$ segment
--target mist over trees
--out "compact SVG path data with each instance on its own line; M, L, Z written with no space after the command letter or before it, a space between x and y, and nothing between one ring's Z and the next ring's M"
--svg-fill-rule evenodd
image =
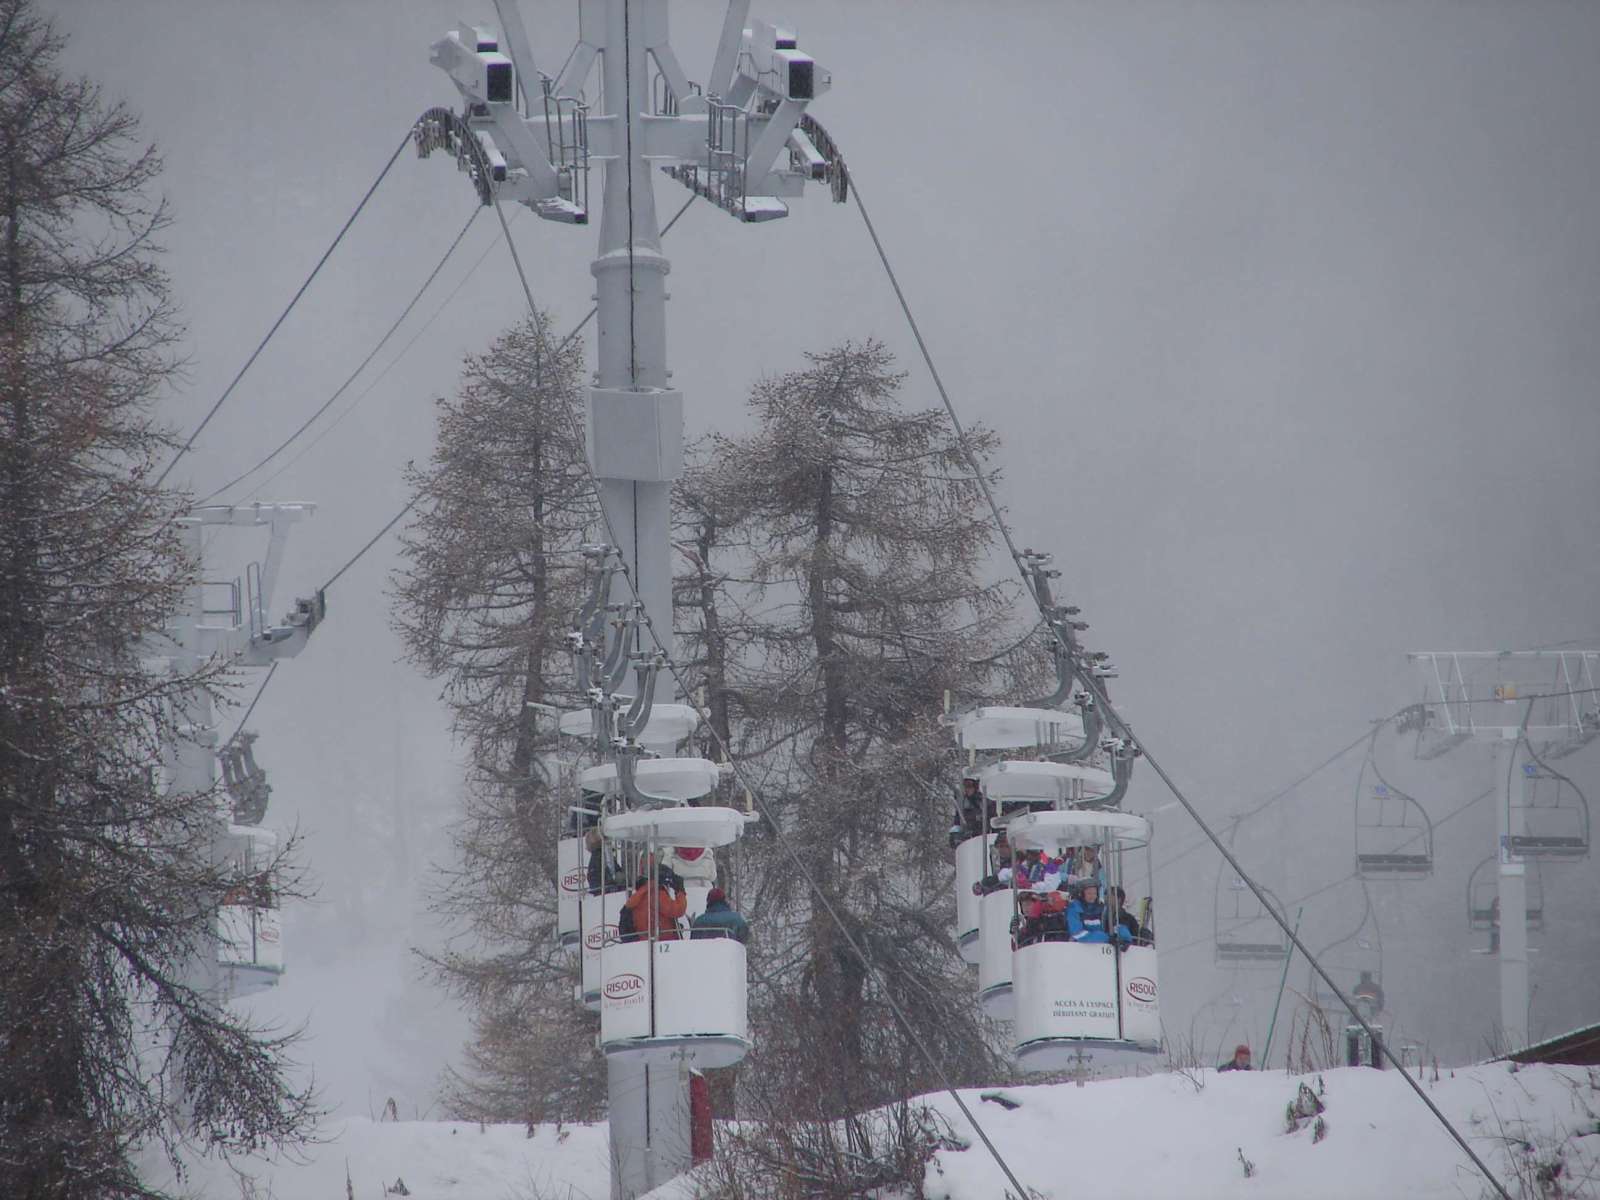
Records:
M953 950L945 827L958 772L948 732L938 724L944 694L989 696L1005 685L1000 654L1011 591L981 577L992 532L978 487L942 411L908 409L900 395L904 379L884 345L866 340L807 355L804 367L756 382L747 402L756 427L747 437L711 439L704 466L685 480L683 512L696 543L691 574L680 580L679 603L697 619L696 656L715 724L724 711L735 759L760 786L764 811L783 837L762 821L743 847L738 899L759 930L751 958L753 1020L759 1034L744 1089L780 1112L804 1096L818 1117L838 1118L938 1085L888 1008L891 996L949 1072L966 1081L992 1077L995 1064L967 969ZM823 892L878 970L870 974L815 898L806 876ZM970 445L986 461L996 448L995 436L978 428ZM719 514L716 540L706 537L709 514Z
M466 937L463 946L432 959L437 977L473 1009L474 1034L465 1068L447 1084L447 1099L458 1112L475 1117L528 1120L594 1118L602 1109L606 1071L594 1044L599 1020L573 1002L570 965L555 941L556 847L571 796L556 769L557 740L552 720L533 705L573 708L585 703L571 677L564 635L581 600L582 572L578 549L597 514L576 422L581 422L582 342L560 351L551 337L549 315L541 314L500 336L485 354L467 359L457 395L439 401L438 438L430 463L406 471L417 508L402 542L405 565L395 576L393 620L413 663L443 684L443 697L469 760L462 815L455 828L456 863L443 880L436 903Z
M0 627L0 1175L6 1196L60 1200L149 1195L133 1168L136 1151L157 1142L174 1155L180 1138L230 1150L295 1140L308 1129L313 1105L286 1077L285 1038L264 1036L201 989L195 960L215 953L218 906L238 878L210 852L220 813L216 794L178 791L163 781L160 768L172 746L211 735L192 726L185 704L225 682L216 663L185 675L169 671L160 636L195 579L175 524L188 498L159 488L156 471L177 447L152 416L153 404L175 377L178 328L158 245L168 214L154 192L161 164L126 107L106 101L93 83L61 74L62 37L23 0L0 5Z
M753 1054L738 1081L739 1111L797 1111L832 1121L938 1084L890 1012L890 1000L908 1015L942 1066L963 1083L995 1077L994 1041L952 940L945 827L960 768L940 719L945 693L970 701L1018 687L1018 629L1008 615L1014 587L984 578L992 529L962 450L941 411L908 407L891 353L871 340L806 355L800 368L756 381L749 392L752 432L699 443L678 489L676 620L688 682L711 717L694 744L713 759L726 749L759 787L766 819L719 859L719 879L755 926L751 955ZM571 1001L575 964L556 948L556 843L576 791L542 706L579 708L563 637L582 599L578 546L600 534L572 418L579 403L580 352L553 353L543 316L468 361L458 396L440 403L439 445L431 464L409 475L419 504L395 587L395 621L415 662L440 680L470 761L457 853L440 902L466 941L434 966L475 1012L476 1037L448 1098L460 1114L508 1119L583 1118L601 1111L604 1073L592 1047L595 1019ZM869 972L813 896L805 876L822 889L877 970ZM997 448L993 434L975 428L970 445L985 464Z

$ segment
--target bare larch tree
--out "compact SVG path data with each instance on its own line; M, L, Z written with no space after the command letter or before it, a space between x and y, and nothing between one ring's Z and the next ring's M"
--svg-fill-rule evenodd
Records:
M593 1047L596 1020L571 1002L574 965L555 941L557 843L573 795L557 776L555 722L534 705L579 708L564 639L581 599L582 569L578 549L597 515L576 420L581 420L582 344L557 348L544 313L502 335L485 354L468 358L456 397L439 401L437 443L429 465L407 472L417 511L403 539L404 566L394 580L394 622L414 663L443 683L443 695L469 759L463 813L455 827L457 857L438 894L438 904L464 938L457 950L432 958L441 979L471 1006L476 1029L465 1072L452 1077L448 1098L456 1113L473 1118L526 1120L595 1118L603 1109L605 1072Z
M94 84L61 74L62 38L22 0L0 0L0 737L0 1190L12 1198L63 1200L150 1195L134 1167L140 1147L158 1142L174 1157L184 1136L226 1150L297 1139L314 1115L307 1096L287 1082L282 1039L265 1037L189 985L194 955L214 954L218 905L237 880L209 855L219 797L176 792L162 782L162 752L193 733L181 718L184 698L218 686L218 667L174 678L154 647L193 579L174 524L187 502L151 482L176 446L151 416L154 401L175 373L177 329L156 241L168 218L150 192L160 167L127 109L104 101Z
M992 1039L952 940L946 818L958 768L939 718L944 692L981 696L1003 686L993 649L1005 633L1008 589L982 578L992 537L977 484L944 414L901 405L902 378L884 346L868 340L809 355L806 367L758 382L748 399L756 430L746 437L713 439L711 462L691 477L683 538L692 566L679 581L679 601L690 612L688 639L713 713L721 712L737 758L758 786L789 847L756 825L742 863L740 901L755 924L752 1007L758 1049L744 1074L754 1113L781 1113L844 1120L937 1083L888 1009L891 995L955 1079L993 1078ZM878 970L869 973L800 876L792 850ZM982 463L994 452L993 434L972 429L969 444Z

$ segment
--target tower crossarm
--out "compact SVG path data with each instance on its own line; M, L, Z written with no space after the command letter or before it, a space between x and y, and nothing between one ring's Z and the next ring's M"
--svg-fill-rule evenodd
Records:
M444 110L430 110L417 124L419 154L445 147L471 176L485 205L498 196L525 204L546 219L579 224L588 222L587 172L592 161L618 161L632 152L743 221L760 221L788 215L781 197L798 196L807 181L831 181L835 200L843 201L844 164L831 138L805 113L808 103L831 87L831 76L799 48L794 33L759 20L744 27L745 0L731 4L713 74L727 76L707 89L690 81L670 43L665 4L641 4L633 34L653 62L658 78L654 96L631 122L614 97L602 97L607 112L594 112L583 92L606 37L603 0L582 0L579 41L556 80L535 71L531 46L513 0L495 0L506 38L482 26L463 25L432 45L431 62L447 72L465 104L464 113L448 120Z

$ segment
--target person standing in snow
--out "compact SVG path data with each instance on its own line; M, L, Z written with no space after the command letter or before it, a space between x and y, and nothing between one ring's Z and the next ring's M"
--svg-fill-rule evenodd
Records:
M1236 1048L1232 1059L1218 1068L1219 1071L1252 1071L1250 1048L1245 1044L1238 1044Z
M745 918L732 908L727 900L725 891L720 887L712 887L708 893L705 911L691 921L690 938L697 939L720 937L731 937L743 944L748 944L749 926Z

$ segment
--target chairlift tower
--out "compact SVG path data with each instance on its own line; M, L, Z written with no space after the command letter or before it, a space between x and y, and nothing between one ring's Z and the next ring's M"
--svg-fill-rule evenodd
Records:
M798 46L794 32L748 18L750 0L730 0L712 62L702 84L691 83L669 41L669 0L579 0L579 41L556 76L541 72L515 0L494 0L500 30L464 25L433 45L431 61L449 74L465 106L460 113L438 107L423 114L414 131L418 152L451 151L486 206L518 201L546 220L582 226L590 221L589 168L602 166L598 251L591 265L597 309L597 369L587 397L586 449L599 489L607 533L642 611L630 652L672 651L670 492L683 458L683 394L672 387L666 351L666 279L671 265L662 252L653 185L658 168L675 182L743 223L786 217L785 197L798 196L807 181L827 181L837 202L845 198L848 174L832 143L804 109L830 86L830 76ZM689 1168L687 1120L672 1128L673 1113L687 1113L683 1078L655 1082L648 1067L620 1055L607 1057L613 1148L613 1198L629 1200ZM652 670L639 681L670 699L669 673ZM599 59L598 98L585 91Z
M1491 783L1497 795L1497 881L1500 981L1500 1024L1505 1047L1510 1052L1529 1045L1528 867L1546 858L1575 858L1588 854L1588 809L1581 795L1569 796L1566 808L1536 805L1537 786L1552 777L1542 763L1574 752L1600 734L1600 695L1595 689L1600 667L1600 650L1412 652L1406 656L1423 671L1425 699L1400 718L1400 728L1417 732L1416 756L1428 760L1468 741L1488 748ZM1548 813L1567 813L1553 829L1542 827Z

